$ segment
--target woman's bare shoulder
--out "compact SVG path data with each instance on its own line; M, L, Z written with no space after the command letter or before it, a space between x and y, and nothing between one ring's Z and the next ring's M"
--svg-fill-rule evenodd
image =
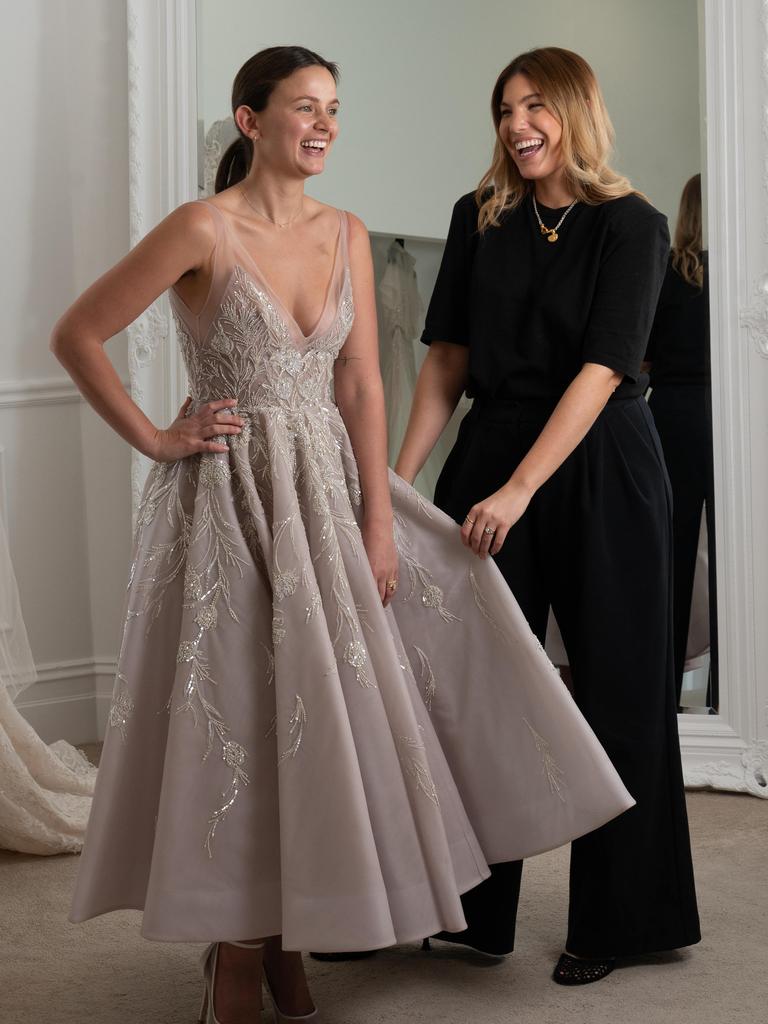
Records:
M367 227L361 218L352 212L345 212L349 222L350 241L360 240L364 240L367 245L370 241Z
M190 201L179 206L158 225L167 240L181 242L190 247L192 252L209 252L216 240L215 215L208 207L209 201Z

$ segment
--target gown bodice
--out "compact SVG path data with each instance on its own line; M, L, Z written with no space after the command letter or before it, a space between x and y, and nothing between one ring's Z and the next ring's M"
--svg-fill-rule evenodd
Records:
M333 363L352 328L354 312L348 253L348 217L339 210L339 229L333 266L322 313L311 334L305 335L273 290L227 221L227 215L213 204L201 199L211 211L217 228L212 284L202 310L196 316L173 289L169 293L192 396L196 406L215 399L237 397L239 413L260 409L296 413L332 402Z

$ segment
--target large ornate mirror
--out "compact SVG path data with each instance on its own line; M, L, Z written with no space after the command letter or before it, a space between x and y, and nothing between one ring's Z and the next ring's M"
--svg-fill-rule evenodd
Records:
M537 45L561 45L582 52L598 71L618 137L617 164L668 218L674 235L683 186L695 174L701 174L705 246L709 252L709 357L711 364L711 440L688 435L685 417L677 417L669 445L692 451L712 480L689 525L686 549L697 557L686 614L689 630L679 723L687 784L733 789L768 797L768 685L765 670L768 640L756 625L759 609L768 610L766 586L753 566L768 564L760 524L768 513L768 469L755 447L766 428L768 297L764 279L765 213L765 132L757 99L768 14L766 3L721 0L604 4L483 0L479 5L395 2L376 10L337 0L320 9L296 0L277 6L232 1L224 10L212 0L131 0L129 7L131 95L131 210L134 241L171 208L210 190L217 155L230 132L229 90L234 72L255 50L279 42L301 42L340 62L343 132L330 167L310 189L320 199L358 212L370 229L378 275L382 275L393 238L403 239L414 257L423 301L429 298L453 201L478 181L493 139L487 101L495 74L516 52ZM168 420L181 403L186 385L164 301L131 327L131 374L135 396L158 421ZM146 466L134 460L134 496L138 493Z

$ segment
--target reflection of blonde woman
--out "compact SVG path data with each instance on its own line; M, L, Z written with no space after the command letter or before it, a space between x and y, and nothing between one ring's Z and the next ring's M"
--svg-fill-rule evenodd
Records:
M609 973L616 958L687 945L700 939L677 732L671 641L670 503L659 442L643 393L646 381L641 365L666 262L669 238L664 217L609 166L611 127L597 82L585 60L567 50L548 48L523 54L502 71L492 93L492 112L497 134L492 166L477 191L457 201L423 337L431 347L419 377L412 416L396 470L412 481L465 389L476 397L437 485L435 501L460 524L463 542L482 555L492 554L542 643L550 603L560 626L572 669L575 697L638 803L630 813L573 844L567 952L556 967L555 980L568 985L595 981ZM463 899L469 928L459 940L490 952L509 952L513 943L521 864L494 865L493 877Z
M702 246L701 176L697 173L686 184L682 192L675 236L646 355L650 368L652 391L649 402L662 443L673 494L674 631L675 671L679 704L686 654L702 509L706 511L708 544L711 676L714 685L716 678L716 623L712 433L711 414L709 327L709 292L707 255ZM711 686L708 705L717 707L716 685Z

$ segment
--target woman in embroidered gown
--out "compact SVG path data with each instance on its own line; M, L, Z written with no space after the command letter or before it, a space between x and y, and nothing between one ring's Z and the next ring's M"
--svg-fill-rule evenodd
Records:
M361 221L304 196L304 181L321 170L337 132L336 67L303 48L278 46L249 59L234 81L233 110L241 138L221 161L215 198L181 206L78 300L56 327L52 347L99 413L132 444L155 460L140 507L114 700L72 914L76 922L118 908L143 908L143 934L150 939L213 942L204 956L208 1021L249 1020L260 999L262 965L279 1014L314 1015L298 950L365 950L465 927L459 895L488 876L488 863L531 855L594 829L633 805L630 797L531 632L497 568L462 546L456 524L386 468L386 439L369 243ZM192 393L172 427L158 430L124 392L101 346L168 289Z

